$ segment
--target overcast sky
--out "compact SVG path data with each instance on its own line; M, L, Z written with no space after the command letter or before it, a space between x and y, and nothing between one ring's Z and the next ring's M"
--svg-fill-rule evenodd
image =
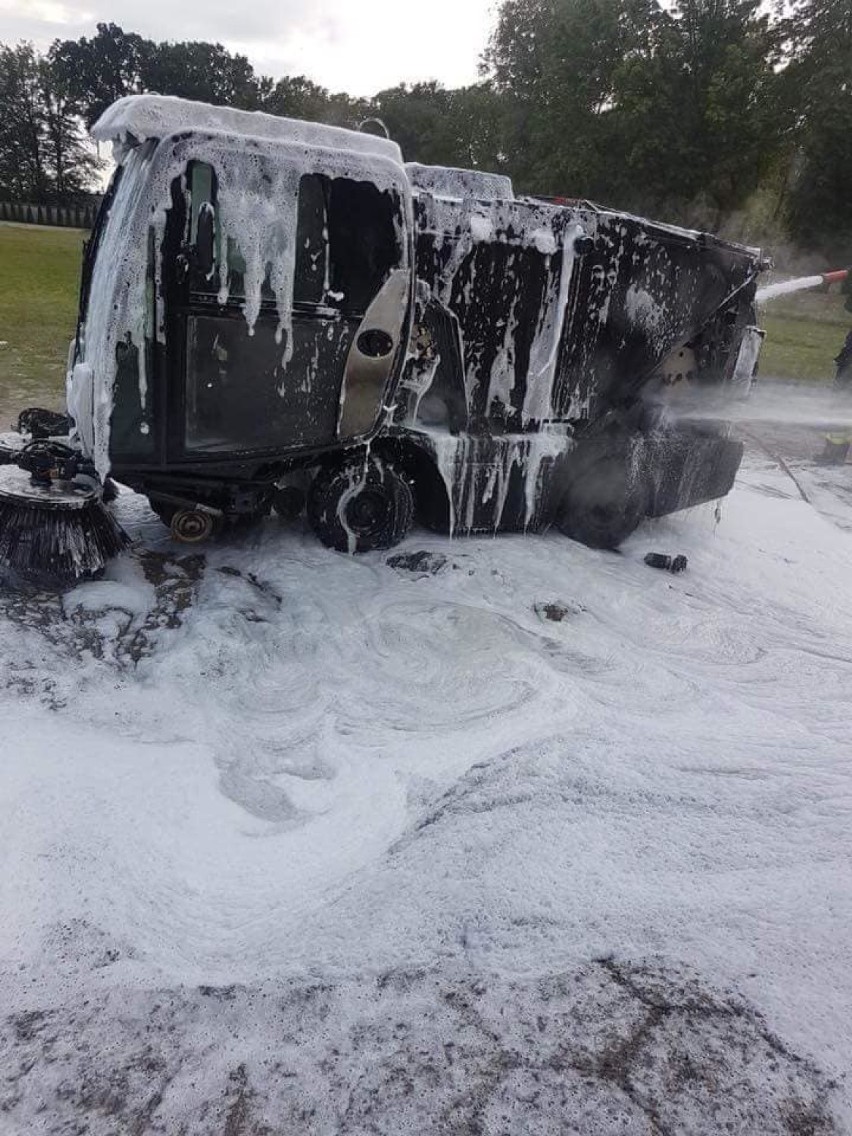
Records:
M97 23L111 21L154 40L214 40L248 56L258 72L272 75L303 74L326 87L364 96L400 82L436 78L450 87L476 81L478 57L484 48L495 13L495 0L323 0L148 0L0 0L0 41L8 43L27 38L43 50L55 39L94 35Z

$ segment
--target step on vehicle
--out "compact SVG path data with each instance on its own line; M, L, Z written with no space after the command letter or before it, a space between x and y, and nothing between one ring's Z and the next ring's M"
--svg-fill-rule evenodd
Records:
M377 135L150 95L121 98L91 130L95 140L112 141L118 164L85 252L77 333L70 355L67 400L70 432L44 442L69 448L57 470L104 485L108 477L143 493L177 540L192 543L273 510L290 518L304 509L319 539L342 552L387 548L402 539L415 519L449 533L537 531L552 525L593 547L614 548L643 520L726 495L733 483L743 450L719 423L692 423L676 410L681 391L711 389L725 398L743 394L753 378L761 341L753 305L761 252L575 200L516 197L508 177L405 163L395 142ZM28 468L26 430L4 450L7 463ZM42 459L41 510L48 510Z

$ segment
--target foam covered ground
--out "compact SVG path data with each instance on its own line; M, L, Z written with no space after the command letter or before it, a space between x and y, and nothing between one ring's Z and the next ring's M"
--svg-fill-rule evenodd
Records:
M101 579L59 597L2 595L0 814L0 1133L484 1133L852 1133L848 1075L852 1050L852 504L848 470L824 472L804 461L784 469L768 455L751 454L718 522L709 508L646 525L616 554L593 552L556 535L452 540L417 531L394 553L351 558L323 549L308 532L269 521L251 534L193 555L171 545L141 498L124 493L117 509L138 544ZM690 569L677 578L642 564L647 550L687 554Z

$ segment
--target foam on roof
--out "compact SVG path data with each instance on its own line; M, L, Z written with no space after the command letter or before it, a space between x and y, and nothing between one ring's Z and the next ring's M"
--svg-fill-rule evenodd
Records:
M384 157L402 163L402 154L397 143L378 136L329 125L312 123L263 113L216 106L170 96L145 94L127 96L118 100L105 111L91 129L91 136L98 141L125 141L129 135L139 141L162 137L183 130L210 130L235 135L318 146Z
M488 201L495 200L512 200L514 196L511 179L507 176L483 171L426 165L410 162L405 165L406 172L413 187L429 192L436 196L457 199L471 198Z

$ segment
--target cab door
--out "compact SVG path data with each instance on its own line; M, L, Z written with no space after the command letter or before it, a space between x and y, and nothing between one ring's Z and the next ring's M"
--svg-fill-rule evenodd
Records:
M181 178L174 181L164 257L173 286L166 290L168 439L169 460L194 462L248 454L287 454L345 444L370 436L379 425L402 364L411 300L409 198L403 171L387 159L353 155L345 162L337 153L246 141L242 147L200 140L187 148L188 159Z

